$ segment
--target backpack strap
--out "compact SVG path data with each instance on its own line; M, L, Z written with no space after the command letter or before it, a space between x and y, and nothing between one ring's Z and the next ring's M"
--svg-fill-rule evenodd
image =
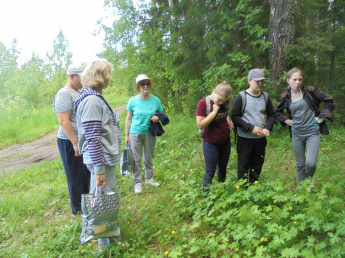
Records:
M238 94L240 94L242 101L241 116L243 115L246 105L246 98L245 94L246 95L245 91L242 91Z
M210 96L209 94L206 98L206 116L208 116L210 114L211 104Z
M268 93L267 93L263 91L261 92L264 94L265 106L265 112L267 110L268 100Z
M242 103L241 116L243 115L246 105L246 96L245 91L242 91L239 93L242 99ZM268 93L267 93L263 91L262 92L264 96L265 104L265 110L267 109L268 99Z

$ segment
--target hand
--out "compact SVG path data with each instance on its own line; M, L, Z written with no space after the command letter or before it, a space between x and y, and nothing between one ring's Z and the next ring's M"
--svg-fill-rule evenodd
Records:
M289 119L285 120L285 122L288 126L292 126L293 124L293 120Z
M78 142L77 144L73 144L73 147L75 152L75 156L77 156L77 157L82 155L79 153L79 149Z
M220 108L220 105L218 104L213 104L213 111L218 112Z
M325 117L319 118L320 117L316 117L316 120L318 124L321 124L325 119Z
M151 121L155 123L159 122L159 118L156 116L152 116L151 119Z
M228 126L230 130L231 131L233 127L233 123L229 122L231 123L228 123Z
M106 173L102 173L104 174L96 174L95 176L96 184L97 188L99 186L101 186L102 190L105 187L106 183Z
M265 137L269 137L270 135L270 131L266 129L262 129L262 133Z
M129 136L126 136L125 143L126 141L126 144L130 145L131 144Z
M262 137L263 135L262 130L264 130L259 127L255 126L253 130L252 129L252 134L259 137Z

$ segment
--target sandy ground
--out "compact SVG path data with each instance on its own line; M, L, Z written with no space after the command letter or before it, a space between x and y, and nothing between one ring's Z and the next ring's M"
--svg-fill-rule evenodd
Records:
M56 139L57 130L55 130L38 139L28 143L16 144L0 150L0 176L5 172L29 167L32 164L38 163L44 161L51 161L55 159L59 154ZM114 108L115 112L119 115L125 110L127 105L123 105Z

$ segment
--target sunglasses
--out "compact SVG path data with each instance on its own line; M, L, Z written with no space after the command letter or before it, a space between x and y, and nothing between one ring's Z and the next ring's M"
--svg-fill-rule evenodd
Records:
M145 85L149 87L150 85L151 87L151 83L149 82L145 82L147 83L140 83L139 85L143 87L145 86Z

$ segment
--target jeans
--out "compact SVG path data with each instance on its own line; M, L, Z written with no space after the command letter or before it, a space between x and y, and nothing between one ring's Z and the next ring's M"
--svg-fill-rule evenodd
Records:
M115 166L111 166L105 165L106 180L106 184L104 188L105 191L115 190L116 192L116 168ZM90 193L94 192L96 188L95 171L94 166L91 164L87 164L87 166L91 173L91 184ZM98 240L98 244L100 245L109 246L110 242L109 238L99 238ZM115 237L121 236L120 235L120 228L118 228L118 230L114 236Z
M321 137L319 131L317 131L311 134L301 135L292 133L292 145L295 157L296 162L297 178L298 184L309 177L313 177L316 170L316 166L319 150ZM307 148L307 155L305 155L305 151Z
M238 180L246 178L250 184L251 184L258 180L264 163L265 157L265 149L267 144L267 140L265 137L259 138L246 138L238 136L237 146L238 160L237 165L238 175L237 173Z
M156 140L156 136L147 135L141 134L136 134L130 133L131 151L132 149L133 156L135 163L133 177L133 181L136 183L141 183L142 179L142 152L144 148L144 155L145 175L145 179L152 179L153 175L153 161Z
M217 144L213 144L203 141L203 149L205 164L205 173L203 177L203 192L208 194L209 187L212 183L215 172L218 166L217 175L219 182L224 182L226 178L226 169L230 155L231 151L231 143L229 139L222 143Z
M81 156L76 157L74 152L73 145L70 140L68 140L57 138L57 142L60 154L63 164L67 180L70 200L72 212L72 214L76 214L81 211L81 194L85 194L89 192L90 182L90 172L83 163L83 157Z

